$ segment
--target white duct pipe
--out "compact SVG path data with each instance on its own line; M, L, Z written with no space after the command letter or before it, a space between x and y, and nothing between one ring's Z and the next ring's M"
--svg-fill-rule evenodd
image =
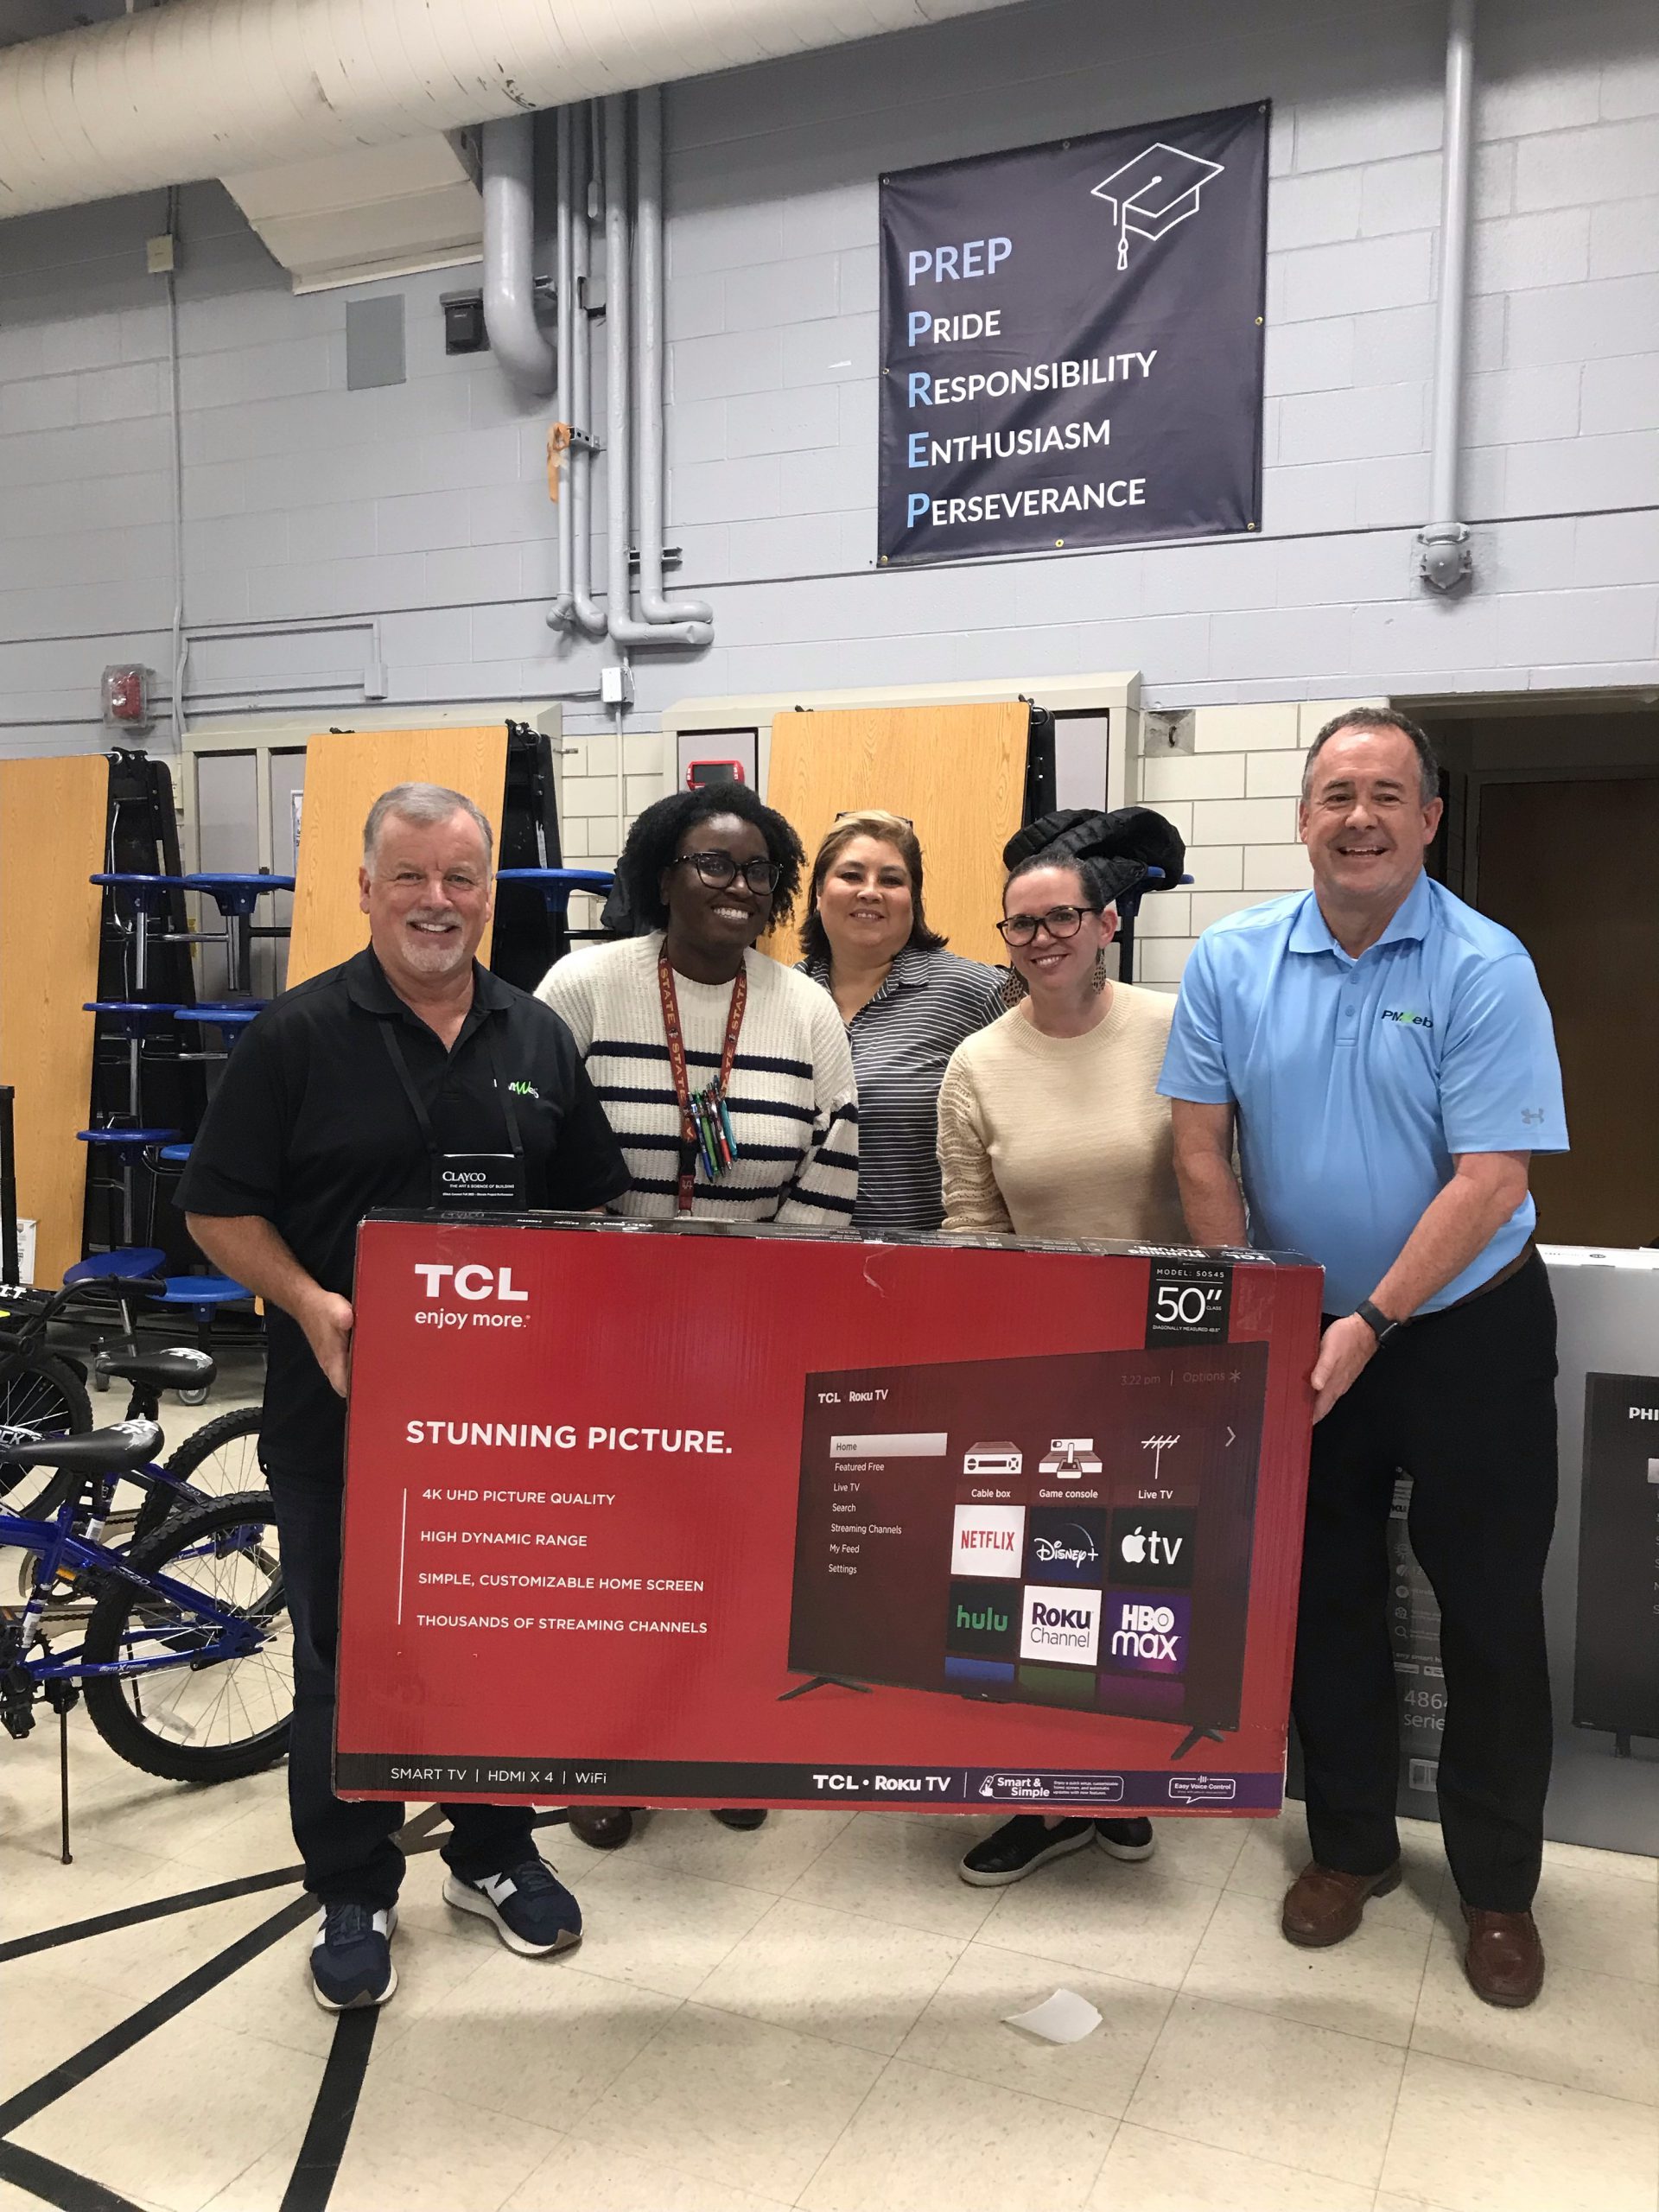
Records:
M411 137L898 31L1003 4L1003 0L430 0L417 8L406 0L172 0L174 3L0 50L0 215L30 213Z
M554 346L537 318L534 291L533 118L523 114L486 123L482 134L483 262L483 311L491 348L505 373L528 393L543 397L553 392L557 372Z
M1419 534L1421 577L1438 590L1449 590L1470 574L1471 565L1467 530L1459 518L1458 485L1473 143L1474 0L1451 0L1446 42L1444 106L1442 195L1435 354L1432 396L1430 521Z
M573 158L571 116L569 108L560 108L556 118L556 189L555 270L556 318L556 351L560 417L568 424L572 422L571 383L575 335L573 217L571 203ZM569 626L573 611L571 584L574 560L574 534L572 527L572 485L575 464L574 448L567 448L560 461L560 495L556 520L556 591L546 618L550 627Z
M713 633L708 623L687 620L654 625L632 618L628 555L632 507L631 301L626 95L607 96L603 105L603 162L606 251L607 626L609 637L620 651L639 644L706 645Z
M569 620L583 634L596 640L607 635L607 614L592 592L591 490L594 459L591 391L592 333L587 302L590 255L589 230L594 133L585 105L562 113L569 126L571 168L569 181L570 251L569 378L565 386L567 416L575 434L570 448L567 485L571 549Z
M670 601L664 594L664 406L663 156L662 93L659 86L643 89L635 97L637 191L635 292L639 333L635 410L639 438L639 613L649 625L666 626L683 620L702 626L699 645L712 642L714 610L708 601L685 595Z

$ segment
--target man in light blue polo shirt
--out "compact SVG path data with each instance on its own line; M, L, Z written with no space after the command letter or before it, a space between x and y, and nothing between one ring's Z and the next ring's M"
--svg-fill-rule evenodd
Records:
M1319 733L1306 760L1298 827L1312 862L1313 890L1233 914L1205 932L1186 968L1159 1090L1172 1099L1178 1173L1191 1234L1205 1244L1246 1240L1261 1249L1300 1249L1325 1268L1325 1324L1313 1379L1315 1415L1293 1703L1303 1748L1311 1861L1285 1897L1281 1923L1287 1940L1311 1948L1338 1942L1357 1928L1366 1899L1398 1885L1396 1693L1388 1623L1389 1516L1396 1470L1413 1477L1409 1534L1440 1603L1446 1713L1438 1781L1444 1840L1469 1923L1465 1968L1478 1996L1496 2005L1530 2004L1542 1984L1543 1956L1532 1916L1552 1741L1541 1587L1555 1503L1554 1316L1546 1273L1532 1245L1529 1154L1567 1148L1561 1090L1549 1013L1522 944L1425 876L1422 860L1440 818L1437 764L1425 734L1392 710L1349 709Z

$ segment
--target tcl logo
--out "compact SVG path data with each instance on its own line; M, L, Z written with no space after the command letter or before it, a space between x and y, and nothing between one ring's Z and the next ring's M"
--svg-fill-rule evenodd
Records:
M513 1287L511 1269L505 1267L498 1270L478 1264L468 1264L457 1268L446 1264L416 1263L414 1273L424 1281L424 1298L432 1301L441 1298L446 1279L450 1279L454 1295L470 1303L487 1301L506 1304L527 1303L529 1293Z

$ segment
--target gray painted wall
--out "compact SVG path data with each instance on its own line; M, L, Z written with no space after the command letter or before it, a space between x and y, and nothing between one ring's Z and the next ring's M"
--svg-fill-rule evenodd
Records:
M684 582L715 600L717 642L705 655L649 656L640 672L638 728L683 696L1140 668L1155 705L1643 683L1653 680L1659 582L1659 20L1650 5L1512 0L1483 10L1465 508L1475 526L1477 588L1454 603L1426 594L1411 576L1412 531L1425 518L1444 4L1205 0L1153 10L1119 0L1034 0L993 16L676 88L670 97L671 537L685 548ZM1264 531L1260 538L891 573L874 569L877 173L898 166L1263 97L1274 101ZM250 704L331 714L359 700L367 631L232 639L224 626L372 614L391 705L592 693L598 653L555 639L542 618L553 579L543 439L550 410L520 405L488 356L446 360L436 302L466 271L296 299L224 194L213 186L183 194L181 321L186 611L198 720ZM96 680L106 660L142 658L166 678L173 597L166 315L142 243L164 219L153 195L0 226L0 751L97 745ZM346 390L346 302L382 289L407 300L409 381L383 391ZM567 728L601 727L588 698L572 698Z

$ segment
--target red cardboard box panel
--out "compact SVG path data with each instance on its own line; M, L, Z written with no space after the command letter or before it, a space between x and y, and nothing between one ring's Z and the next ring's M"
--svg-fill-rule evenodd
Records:
M343 1796L689 1805L903 1804L964 1812L1010 1803L1133 1812L1277 1810L1281 1783L1320 1273L1298 1258L1145 1248L841 1238L697 1224L648 1225L550 1216L370 1218L359 1234L348 1453L336 1784Z

